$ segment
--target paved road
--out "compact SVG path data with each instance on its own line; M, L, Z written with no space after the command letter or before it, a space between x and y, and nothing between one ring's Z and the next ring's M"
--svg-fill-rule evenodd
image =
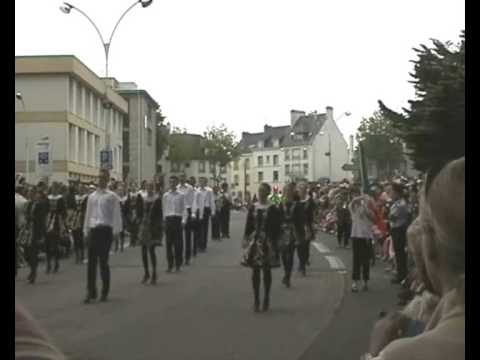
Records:
M351 295L349 276L343 264L349 267L350 252L344 249L333 254L334 239L327 235L320 235L311 251L311 265L307 278L295 275L290 290L281 285L282 271L274 270L270 313L252 313L253 297L250 282L250 270L239 266L241 250L240 240L245 218L244 213L233 213L232 218L232 239L209 243L208 251L197 258L179 274L166 274L165 248L157 248L160 274L157 286L140 284L143 274L139 248L129 248L124 253L111 256L112 286L109 302L84 306L86 265L74 265L71 260L65 261L59 274L47 276L41 271L34 287L25 283L26 271L21 271L16 282L16 299L26 305L71 359L93 360L122 359L148 360L153 359L185 360L194 358L202 360L313 359L357 359L367 345L369 331L380 306L386 302L392 302L392 289L380 272L372 277L372 292Z

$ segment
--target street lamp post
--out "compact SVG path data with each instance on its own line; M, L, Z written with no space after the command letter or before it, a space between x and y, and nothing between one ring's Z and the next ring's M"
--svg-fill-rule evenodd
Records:
M323 131L319 133L321 134L322 136L326 134L328 135L328 152L324 154L326 155L324 156L328 156L329 160L329 180L331 183L332 179L332 162L331 143L331 136L330 132L323 132ZM351 115L351 112L347 111L345 112L344 112L333 122L338 122L343 116L347 116L347 117Z
M83 11L77 7L69 3L64 2L60 9L63 13L68 14L73 10L75 10L81 14L92 24L100 38L104 50L105 58L105 77L108 77L109 53L113 36L119 24L126 14L137 5L140 4L144 9L152 4L153 0L136 0L130 7L129 6L120 17L113 29L113 30L109 38L108 42L105 41L100 31L97 26L89 16Z

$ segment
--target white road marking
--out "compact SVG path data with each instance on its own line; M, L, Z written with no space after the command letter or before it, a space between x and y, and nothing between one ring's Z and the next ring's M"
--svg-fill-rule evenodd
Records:
M345 264L344 264L342 260L336 256L327 255L325 258L328 261L330 268L337 271L342 274L346 274L347 273ZM332 252L327 246L320 242L312 242L312 244L317 250L320 254L331 254Z
M332 251L326 246L322 243L318 242L312 242L312 245L321 253L331 253Z

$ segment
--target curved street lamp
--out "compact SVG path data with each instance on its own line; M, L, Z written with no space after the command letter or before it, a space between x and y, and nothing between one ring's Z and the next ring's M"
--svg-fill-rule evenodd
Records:
M71 10L75 10L81 14L92 24L100 38L102 45L104 49L105 57L105 77L108 77L108 70L109 52L113 36L119 24L126 14L137 5L140 4L144 8L146 8L152 4L153 0L137 0L129 7L128 7L120 17L113 29L113 30L109 38L108 42L105 41L100 31L97 26L93 21L87 14L77 7L69 3L65 2L59 7L61 11L65 14L70 14Z
M331 137L330 132L328 132L320 131L319 133L321 136L328 135L328 152L324 155L329 157L329 178L331 182L332 173L332 162L331 143ZM344 111L337 119L333 121L336 122L342 118L343 116L347 116L347 117L351 115L351 112L347 111Z

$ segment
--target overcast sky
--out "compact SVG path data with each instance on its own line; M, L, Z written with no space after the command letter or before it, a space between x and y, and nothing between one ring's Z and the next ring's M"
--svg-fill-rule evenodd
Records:
M325 106L333 106L335 118L349 110L353 115L339 119L338 125L346 137L355 132L362 117L369 117L377 108L377 100L382 99L387 105L399 110L414 95L412 85L408 83L414 54L411 48L432 38L457 41L464 24L465 9L463 0L238 0L155 0L149 8L136 7L122 21L112 42L109 74L120 81L134 81L157 100L170 124L201 134L207 125L224 123L239 135L242 131L261 132L264 124L284 125L289 123L290 109L325 112ZM78 13L64 14L59 10L60 0L15 0L15 55L73 54L100 76L104 75L104 52L94 28ZM106 39L121 14L134 0L70 0L94 19Z

